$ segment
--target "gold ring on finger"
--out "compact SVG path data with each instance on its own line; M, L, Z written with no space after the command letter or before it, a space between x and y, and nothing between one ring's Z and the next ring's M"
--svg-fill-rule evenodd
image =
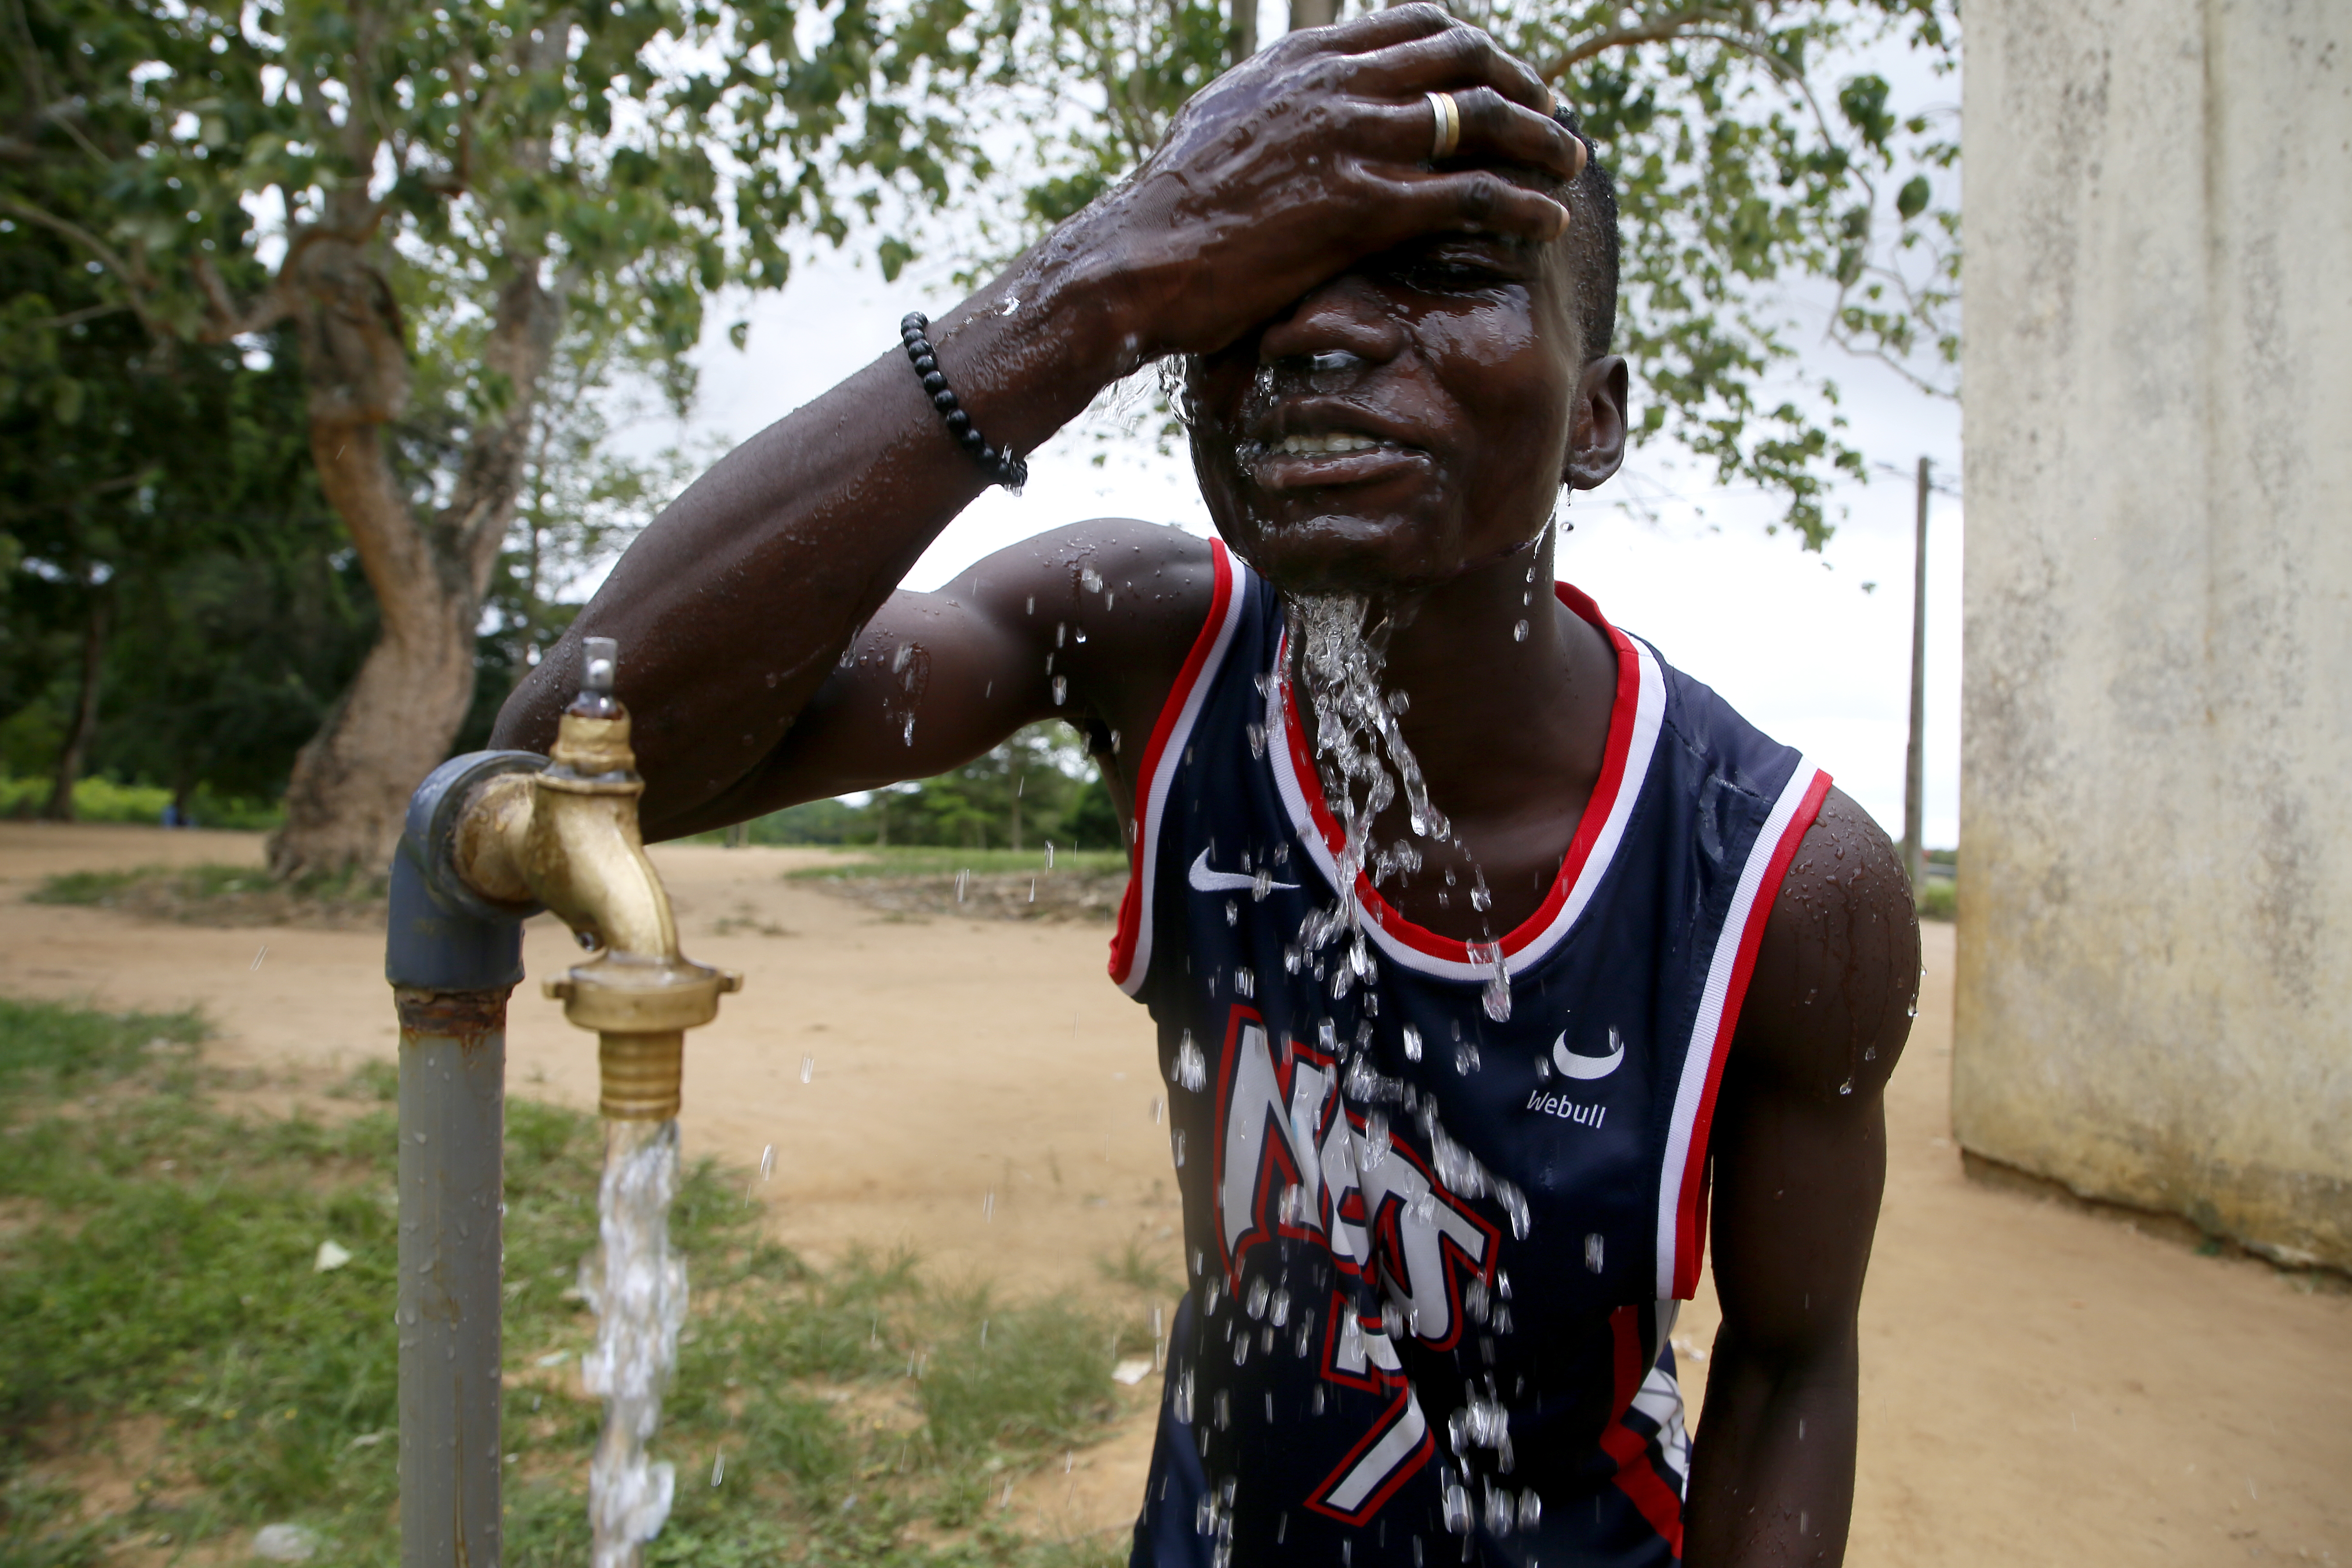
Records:
M1432 157L1433 161L1442 161L1454 155L1460 144L1461 113L1454 95L1442 91L1430 91L1425 95L1433 112L1434 120Z

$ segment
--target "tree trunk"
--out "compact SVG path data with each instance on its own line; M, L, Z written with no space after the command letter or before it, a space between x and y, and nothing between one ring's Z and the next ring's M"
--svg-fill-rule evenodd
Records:
M45 819L67 823L76 819L72 790L81 773L97 721L104 647L108 627L108 595L102 586L86 580L87 607L79 689L73 720L58 759L51 794L42 814Z
M1290 0L1290 31L1332 25L1338 20L1339 9L1339 0Z
M348 530L382 614L382 636L320 731L299 753L286 795L287 822L270 842L269 867L280 879L386 866L412 791L443 760L473 698L476 629L485 592L519 494L534 395L553 347L562 305L541 286L537 258L518 258L514 277L500 291L483 359L510 389L506 405L471 429L449 502L428 520L420 520L392 471L381 431L405 405L407 372L403 334L388 286L355 240L316 238L299 252L300 315L313 456L325 494Z
M1237 64L1255 54L1257 47L1257 0L1231 0L1232 64Z

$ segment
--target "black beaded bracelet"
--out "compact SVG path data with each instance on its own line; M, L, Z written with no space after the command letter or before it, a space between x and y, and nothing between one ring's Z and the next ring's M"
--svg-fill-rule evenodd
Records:
M969 453L993 481L1017 493L1025 484L1028 469L1024 459L990 445L974 426L939 369L935 350L927 336L928 316L916 310L902 318L901 331L904 349L933 405L940 411L951 437Z

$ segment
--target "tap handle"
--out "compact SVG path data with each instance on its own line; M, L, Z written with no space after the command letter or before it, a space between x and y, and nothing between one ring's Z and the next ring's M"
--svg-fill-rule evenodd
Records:
M590 637L583 639L583 674L581 689L567 711L583 717L611 718L619 716L621 707L613 695L618 662L618 645L614 638Z

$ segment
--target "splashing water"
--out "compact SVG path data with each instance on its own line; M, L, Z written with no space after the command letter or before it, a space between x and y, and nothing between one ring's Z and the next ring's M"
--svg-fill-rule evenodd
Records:
M672 1120L659 1122L607 1121L605 1163L600 1191L600 1247L582 1265L580 1289L598 1315L597 1344L582 1363L585 1387L604 1400L606 1422L591 1466L590 1496L593 1568L638 1568L644 1544L658 1533L668 1514L676 1485L672 1465L649 1461L646 1448L658 1424L661 1394L675 1363L688 1296L685 1267L668 1247L668 1212L678 1184L678 1124Z
M1384 619L1367 630L1370 604L1360 596L1285 596L1286 616L1299 643L1299 684L1315 714L1315 755L1328 805L1344 830L1337 872L1342 894L1330 909L1309 914L1298 931L1302 955L1342 942L1344 962L1331 966L1330 989L1335 1000L1373 974L1373 962L1352 890L1360 873L1376 885L1419 869L1423 862L1414 837L1438 843L1454 841L1451 823L1430 801L1421 765L1402 733L1398 720L1410 708L1405 693L1381 691L1390 624ZM1488 931L1486 941L1468 944L1475 963L1488 973L1481 1001L1487 1016L1500 1022L1511 1016L1511 980L1500 946ZM1373 839L1374 823L1402 789L1412 837L1383 847ZM1481 869L1472 862L1472 905L1483 916L1493 903ZM1279 688L1268 681L1265 688L1271 726Z

